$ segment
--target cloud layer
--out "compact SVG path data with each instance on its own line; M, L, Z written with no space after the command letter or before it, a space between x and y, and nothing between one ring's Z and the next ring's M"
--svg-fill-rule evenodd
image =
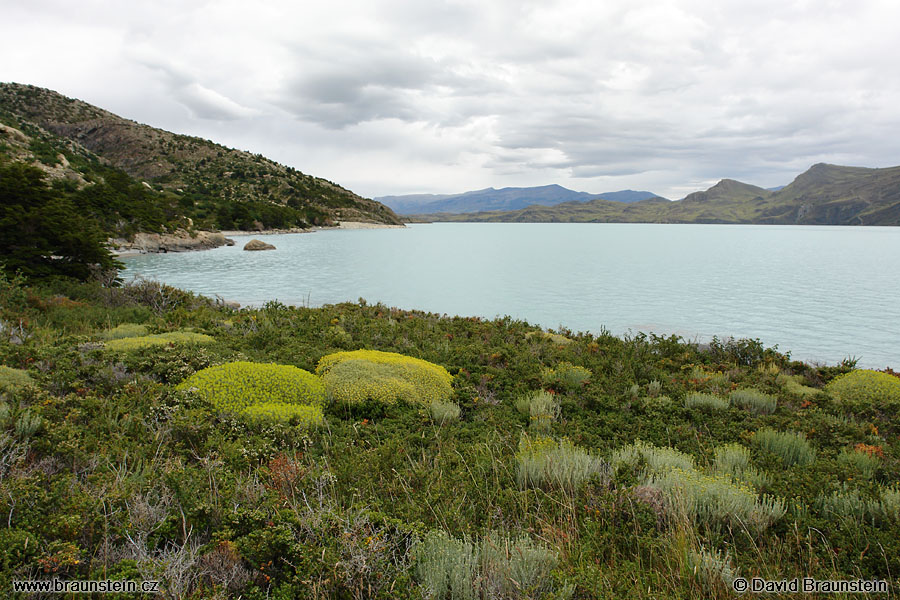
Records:
M873 0L852 2L764 1L743 3L678 0L651 2L403 2L394 0L318 3L268 2L261 7L231 1L128 3L100 0L75 4L58 0L43 0L6 7L0 35L0 80L37 84L86 100L129 118L264 154L304 171L332 179L366 196L420 192L456 192L489 186L559 184L590 192L645 188L675 199L727 176L767 187L786 183L815 162L878 166L900 165L900 81L894 64L900 50L895 24L900 22L900 3Z

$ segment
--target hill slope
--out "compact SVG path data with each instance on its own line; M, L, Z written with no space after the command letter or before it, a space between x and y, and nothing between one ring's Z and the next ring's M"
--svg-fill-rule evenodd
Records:
M176 134L128 120L82 101L69 98L50 90L21 84L3 83L0 87L0 119L7 127L29 136L33 133L51 146L69 148L62 155L69 162L68 153L87 156L86 161L116 168L157 190L174 194L185 215L193 218L198 227L252 228L254 224L268 227L297 226L302 221L309 224L326 225L338 220L360 221L399 224L397 216L383 204L361 197L329 181L311 176L258 155L225 147L204 139ZM45 153L51 162L59 162L56 155ZM81 169L94 170L82 163ZM67 178L78 182L78 175Z
M496 211L471 214L434 214L416 215L415 220L526 222L615 222L780 224L847 225L900 225L900 166L879 169L817 164L780 190L774 191L728 179L723 180L707 190L691 194L681 200L671 202L658 198L625 204L598 199L587 202L569 202L550 207L531 206L521 210L504 212Z
M510 187L499 189L491 188L450 195L439 195L423 194L379 197L374 199L387 205L401 215L428 213L467 213L485 211L509 211L534 206L551 206L566 202L585 202L599 198L619 202L633 202L655 197L652 192L626 190L601 194L592 194L574 191L555 184L546 186L530 187Z

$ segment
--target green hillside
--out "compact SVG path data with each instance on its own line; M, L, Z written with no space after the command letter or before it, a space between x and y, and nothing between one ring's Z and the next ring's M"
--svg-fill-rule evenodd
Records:
M780 191L772 191L726 178L704 192L693 193L681 200L672 202L661 199L652 199L626 204L597 200L586 202L569 202L550 207L534 206L514 211L497 211L458 215L448 214L417 215L410 220L443 221L565 222L698 223L777 224L850 225L900 225L900 167L878 169L816 164Z
M396 224L400 221L391 210L382 204L361 197L331 182L305 174L256 154L228 148L200 138L180 135L131 121L79 100L68 98L51 90L4 82L0 87L0 156L5 160L30 162L45 171L58 187L81 190L96 184L118 180L117 186L142 187L158 194L134 200L136 205L150 197L166 215L166 223L181 216L191 218L195 228L247 229L329 225L341 220ZM117 215L139 227L148 226L148 221L128 215Z

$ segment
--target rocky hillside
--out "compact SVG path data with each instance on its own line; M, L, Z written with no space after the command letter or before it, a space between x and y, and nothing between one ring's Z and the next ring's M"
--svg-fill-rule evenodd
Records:
M332 224L340 220L395 224L401 223L392 210L377 202L363 198L331 182L305 174L261 156L225 147L204 139L177 134L134 122L79 100L69 98L50 90L26 85L3 83L0 87L0 156L37 163L54 178L66 180L77 186L89 185L103 167L120 170L148 189L171 196L184 217L191 217L197 227L242 229Z
M693 223L852 225L900 226L900 166L879 169L818 164L799 176L789 185L777 191L768 190L726 178L705 191L693 193L681 200L672 202L657 198L626 204L599 199L586 202L569 202L550 207L532 206L521 210L504 212L498 211L455 215L439 214L419 215L411 220L530 222L612 222Z

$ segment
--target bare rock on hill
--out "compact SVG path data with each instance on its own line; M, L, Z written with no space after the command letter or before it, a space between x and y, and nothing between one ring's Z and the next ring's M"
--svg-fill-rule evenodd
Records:
M275 246L261 241L257 239L252 239L244 245L243 250L248 251L276 250Z

